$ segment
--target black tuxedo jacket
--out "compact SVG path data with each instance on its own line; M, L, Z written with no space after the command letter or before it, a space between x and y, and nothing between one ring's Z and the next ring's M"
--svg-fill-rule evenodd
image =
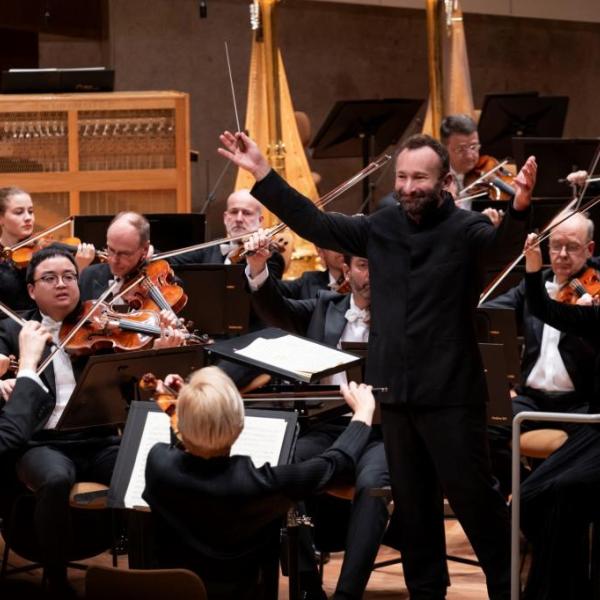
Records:
M99 427L91 428L77 432L65 432L53 430L43 430L39 429L30 441L30 445L37 445L49 443L65 445L77 445L83 443L98 443L104 445L116 444L120 440L115 435L115 429L111 427ZM18 340L20 325L12 320L6 319L0 323L0 353L7 356L13 354L18 360L19 354L19 345ZM40 378L48 390L47 393L35 383L34 383L45 395L50 406L50 411L46 417L50 415L54 407L56 399L56 386L53 366L51 362L41 374ZM74 358L72 362L75 379L78 380L87 362L88 357L83 356ZM41 321L42 317L38 309L23 313L23 319ZM50 345L43 352L41 362L50 354ZM13 402L12 396L7 405ZM44 419L43 425L47 419Z
M516 317L522 324L525 347L521 365L524 385L540 355L544 323L531 313L526 298L525 279L519 285L488 302L483 306L494 308L510 308L515 310ZM578 395L587 400L593 391L594 378L595 348L589 342L578 336L568 333L561 333L558 348L559 352ZM544 282L551 280L553 276L552 270L546 270L543 275Z
M52 412L54 405L54 398L43 390L36 382L26 377L21 377L17 380L9 401L5 405L0 413L0 454L8 451L17 449L26 445L35 433L41 429Z
M248 456L220 457L206 460L162 443L155 445L149 453L146 468L146 486L143 496L151 508L156 532L160 566L189 567L212 580L237 575L237 568L223 561L237 558L242 563L239 568L246 568L268 542L268 534L295 501L322 490L340 477L350 475L368 439L371 428L360 422L353 422L330 448L321 454L302 463L271 467L269 463L257 469Z
M485 216L456 208L450 194L445 194L443 203L418 224L407 217L401 205L382 209L369 216L348 216L319 210L273 171L256 184L250 192L301 236L321 247L365 257L369 260L371 288L371 321L366 380L372 385L389 387L390 393L381 396L381 401L424 406L457 405L485 401L487 393L474 325L474 312L483 284L485 263L504 266L522 250L529 211L518 212L510 208L497 230Z
M81 301L93 300L98 298L106 289L110 280L114 279L110 269L109 265L104 263L89 266L81 272L79 280L80 293Z
M345 314L350 305L350 295L321 290L314 299L295 300L282 296L276 282L269 277L261 288L252 294L252 305L259 318L269 324L328 345L332 347L336 347L346 325Z
M316 297L317 293L321 290L329 290L329 271L305 271L302 276L294 280L283 281L283 280L278 281L278 286L284 296L288 298L297 299L311 299Z

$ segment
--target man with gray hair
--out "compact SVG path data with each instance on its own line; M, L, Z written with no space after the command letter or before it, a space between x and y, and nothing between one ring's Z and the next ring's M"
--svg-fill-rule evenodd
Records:
M522 383L516 388L512 403L513 416L523 411L587 412L589 399L593 392L594 349L588 342L570 333L562 333L549 325L543 323L531 314L526 300L524 279L519 285L486 303L484 307L513 309L523 331L524 349L522 360ZM582 214L575 214L552 230L549 240L549 252L551 267L543 275L549 295L554 299L588 268L594 249L594 223ZM510 428L494 426L490 432L494 470L505 495L510 494ZM582 293L576 304L590 304L593 300L589 294ZM525 430L546 426L530 422L523 425ZM569 424L556 423L553 427L569 430ZM576 286L572 294L577 297Z

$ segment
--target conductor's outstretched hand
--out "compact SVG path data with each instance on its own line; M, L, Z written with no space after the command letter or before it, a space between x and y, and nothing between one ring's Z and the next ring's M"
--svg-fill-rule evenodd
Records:
M219 154L230 160L239 167L251 173L258 182L262 179L269 173L271 168L268 162L261 152L256 143L243 132L238 132L234 134L228 131L226 131L218 137L223 147L218 149Z

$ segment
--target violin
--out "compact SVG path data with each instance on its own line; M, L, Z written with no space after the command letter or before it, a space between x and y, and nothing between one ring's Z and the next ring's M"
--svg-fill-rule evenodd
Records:
M179 441L182 441L179 433L176 406L178 394L180 390L180 383L177 379L172 386L168 386L162 382L152 373L145 373L139 381L138 386L141 390L152 394L152 400L156 402L160 409L167 414L170 420L170 425L173 432ZM161 384L162 391L158 392L159 384Z
M338 277L335 283L330 284L329 286L332 291L342 294L350 293L351 291L350 283L343 273Z
M276 252L282 254L284 253L290 241L281 234L277 239L273 238L269 241L267 248L271 253ZM245 251L243 243L240 243L238 247L231 252L228 256L232 264L237 264L246 258L245 257L252 254L252 252Z
M124 351L144 349L151 345L155 337L161 336L160 318L158 312L148 310L132 312L125 315L112 311L108 305L102 304L90 317L86 319L66 345L65 349L69 354L82 355L93 353L102 350L111 349ZM206 335L200 336L187 332L184 336L186 343L207 344L212 341ZM64 321L60 329L59 337L61 341L69 336L78 324L68 321ZM87 301L82 304L82 310L84 314L90 311L95 301Z
M468 188L470 193L476 189L483 187L487 189L489 197L494 200L510 200L515 194L513 183L516 174L508 170L504 166L508 161L501 162L497 159L488 155L481 155L478 161L472 170L465 174L463 185L464 185L463 192Z
M556 298L558 302L569 304L575 304L583 295L588 294L592 296L594 305L600 301L600 273L592 267L587 267L579 277L574 277L561 287Z
M132 309L144 311L149 310L168 310L176 313L185 307L188 297L181 286L177 284L173 270L166 260L156 260L142 264L139 270L135 270L128 276L128 280L135 278L139 274L143 275L141 281L130 287L125 285L123 290L116 296L123 299Z

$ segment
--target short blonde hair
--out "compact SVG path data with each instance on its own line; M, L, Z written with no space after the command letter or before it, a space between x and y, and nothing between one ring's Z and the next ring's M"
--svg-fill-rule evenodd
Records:
M229 450L243 429L244 423L244 404L234 382L218 367L210 366L194 372L187 384L183 386L178 396L177 407L178 428L183 441L189 452L204 456L214 456L228 454Z

